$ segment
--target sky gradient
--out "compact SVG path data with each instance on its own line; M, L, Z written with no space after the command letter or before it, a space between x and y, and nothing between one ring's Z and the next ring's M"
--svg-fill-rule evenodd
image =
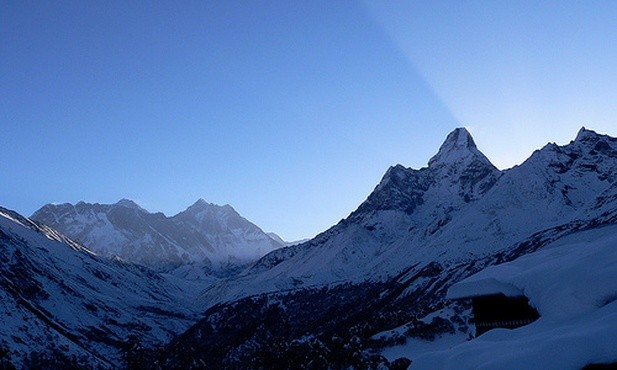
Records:
M109 204L128 197L149 210L173 215L200 198L219 204L231 204L238 212L267 231L275 231L288 241L316 235L353 211L374 188L388 167L398 163L415 168L424 167L448 133L457 126L468 126L479 147L497 167L506 168L519 163L547 142L568 143L583 126L616 136L617 90L617 5L613 2L494 2L228 1L138 2L134 1L66 2L4 1L0 5L0 204L28 215L46 203L88 201Z

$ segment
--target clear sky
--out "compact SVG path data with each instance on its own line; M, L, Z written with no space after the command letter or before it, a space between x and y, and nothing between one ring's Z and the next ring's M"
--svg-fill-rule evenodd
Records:
M500 168L511 167L548 142L567 143L581 126L617 136L617 1L513 1L231 1L0 1L0 204L28 215L46 203L87 201L109 203L129 197L147 209L173 215L199 199L230 205L266 231L275 231L288 240L314 236L348 215L364 200L390 165L423 167L454 127L468 126L480 149Z

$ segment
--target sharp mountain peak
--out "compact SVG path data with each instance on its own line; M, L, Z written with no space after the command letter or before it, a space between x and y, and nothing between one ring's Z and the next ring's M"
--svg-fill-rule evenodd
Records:
M588 129L583 126L578 132L576 137L574 141L576 143L587 142L591 142L589 141L595 142L601 139L606 139L604 140L615 142L616 139L610 136L605 134L601 134L593 130Z
M142 207L132 200L125 198L123 198L114 204L116 206L120 206L124 207L138 210L143 211L145 211Z
M185 212L188 211L195 211L212 210L232 212L236 212L234 208L230 204L220 205L208 202L202 198L199 198L196 202L187 208Z
M467 163L471 159L477 159L491 166L493 166L487 158L478 150L473 138L467 129L463 127L460 127L455 129L448 135L435 156L430 159L428 163L428 167L438 167L444 165L459 165Z
M450 132L441 147L468 148L476 148L476 145L470 132L464 127L459 127Z

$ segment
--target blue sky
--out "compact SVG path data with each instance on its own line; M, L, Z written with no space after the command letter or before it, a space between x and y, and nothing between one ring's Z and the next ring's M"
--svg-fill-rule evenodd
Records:
M408 2L314 1L174 1L153 3L132 1L85 2L3 1L0 8L0 204L28 215L45 203L87 201L111 204L124 197L133 199L149 210L173 215L200 198L219 204L229 203L252 222L289 240L314 236L348 215L365 199L389 166L398 163L417 168L425 166L449 131L459 126L468 126L481 150L500 168L511 167L548 142L568 143L582 125L616 136L617 96L617 6L615 2L513 1Z

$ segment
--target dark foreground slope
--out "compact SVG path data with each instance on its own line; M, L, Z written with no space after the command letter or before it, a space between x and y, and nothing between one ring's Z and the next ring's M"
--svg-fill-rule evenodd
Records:
M51 229L27 219L12 211L0 208L0 319L2 323L0 333L0 345L14 364L20 366L45 357L80 358L81 366L118 367L123 363L121 358L128 339L133 336L149 346L165 343L197 321L194 307L186 297L187 293L161 276L147 269L117 261L102 258Z

